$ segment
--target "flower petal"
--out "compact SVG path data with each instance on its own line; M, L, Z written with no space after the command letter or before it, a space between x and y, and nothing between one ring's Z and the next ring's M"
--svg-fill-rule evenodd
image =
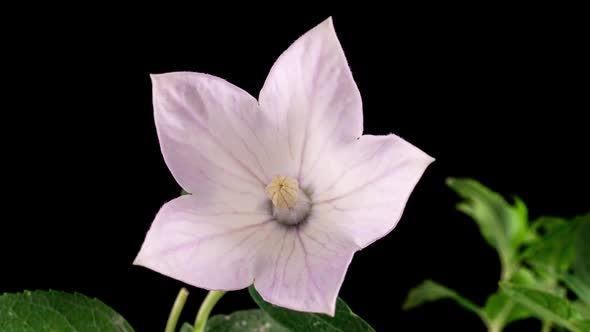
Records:
M207 194L218 191L240 191L244 193L259 193L264 196L264 187L269 181L265 168L268 163L264 146L257 135L258 127L266 126L265 115L259 111L257 101L246 92L219 78L205 74L184 72L152 75L155 120L161 148L165 161L177 181L187 192Z
M221 201L206 197L197 198L192 195L184 195L165 204L157 215L148 233L134 264L143 266L191 285L211 290L232 290L244 288L252 284L254 277L254 262L256 254L268 238L271 224L276 224L268 213L269 209L268 205L258 204L247 197L229 201Z
M336 152L317 168L313 178L314 187L310 188L313 202L313 213L316 217L317 222L346 234L358 245L363 248L387 234L395 227L401 216L407 201L413 189L427 167L434 159L401 138L392 134L387 136L374 136L366 135L342 150Z
M306 176L319 160L324 151L328 150L333 146L350 142L361 136L363 124L361 95L354 81L341 46L337 38L331 19L327 19L294 42L279 58L272 68L259 96L260 108L271 117L272 124L279 136L276 141L287 154L290 164L294 166L294 174L286 175L298 178L303 187L307 186Z
M353 243L327 230L316 226L312 220L296 227L286 227L278 223L274 224L275 230L271 232L271 237L257 259L255 275L255 288L267 302L294 310L309 312L323 313L334 316L336 300L345 275L354 253L360 248Z

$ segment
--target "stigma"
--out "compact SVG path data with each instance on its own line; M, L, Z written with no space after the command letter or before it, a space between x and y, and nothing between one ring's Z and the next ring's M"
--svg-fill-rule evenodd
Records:
M286 225L297 225L306 219L310 213L311 207L310 201L306 193L299 188L299 182L295 179L280 174L274 176L271 182L266 186L265 191L272 204L272 213L275 219L279 222Z
M282 209L287 208L294 208L298 200L298 196L299 186L297 180L283 175L275 175L271 183L266 186L265 190L268 196L271 200L274 206Z

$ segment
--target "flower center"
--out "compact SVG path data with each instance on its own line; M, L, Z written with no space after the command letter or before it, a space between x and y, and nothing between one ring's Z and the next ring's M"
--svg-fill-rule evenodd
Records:
M294 225L298 224L306 219L310 212L311 206L308 196L299 187L298 180L282 175L275 175L272 181L265 188L266 193L272 202L273 215L276 219L279 222L286 225Z

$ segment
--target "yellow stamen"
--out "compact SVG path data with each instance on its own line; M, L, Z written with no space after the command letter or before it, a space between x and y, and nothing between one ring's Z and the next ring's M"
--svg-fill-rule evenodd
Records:
M283 175L275 175L273 179L270 184L269 183L265 189L268 196L276 207L281 208L294 208L298 200L298 194L299 188L297 180Z

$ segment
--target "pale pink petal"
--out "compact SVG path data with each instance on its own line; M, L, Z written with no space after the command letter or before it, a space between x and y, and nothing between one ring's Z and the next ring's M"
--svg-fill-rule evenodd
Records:
M276 222L272 227L271 238L267 241L256 262L255 279L255 287L266 301L287 308L300 311L322 313L334 316L336 300L345 275L354 253L360 248L334 231L316 226L314 219L294 227L286 227Z
M416 184L427 167L434 159L396 135L376 136L365 135L348 147L335 151L318 167L313 175L314 185L310 190L314 203L312 212L322 227L329 227L352 238L357 245L363 248L387 234L394 228L401 217L407 201Z
M259 110L257 101L247 93L222 79L205 74L185 72L152 75L154 109L156 126L163 155L168 166L178 183L188 192L208 195L221 191L229 191L264 195L263 189L270 180L267 152L257 134L260 127L268 127L267 121Z
M259 96L260 108L271 117L273 129L278 134L275 144L285 151L291 168L285 171L286 175L298 178L300 183L304 187L310 184L306 177L321 162L320 157L335 146L348 143L361 136L363 125L361 96L354 81L341 46L337 38L331 19L327 19L294 42L278 59L272 68Z
M254 280L254 263L257 253L269 238L272 227L277 222L271 221L267 204L261 204L247 197L235 200L218 200L206 197L196 197L192 195L184 195L165 204L157 215L150 229L134 264L144 266L165 275L195 286L211 290L236 290L249 286Z

